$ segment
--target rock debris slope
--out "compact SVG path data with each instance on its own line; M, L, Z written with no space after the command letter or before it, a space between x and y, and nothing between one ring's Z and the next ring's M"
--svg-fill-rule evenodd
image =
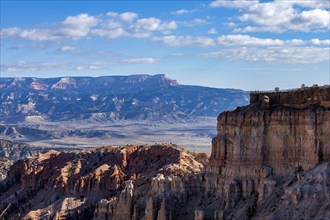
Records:
M212 140L212 152L208 161L206 154L193 154L171 145L143 146L131 146L119 148L100 148L96 150L77 153L65 153L51 152L32 159L17 162L11 167L10 174L1 184L0 208L4 209L9 203L13 204L6 214L7 218L60 219L142 219L146 220L185 219L205 220L210 219L330 219L330 86L308 88L278 93L252 93L250 105L220 114L218 118L218 135Z

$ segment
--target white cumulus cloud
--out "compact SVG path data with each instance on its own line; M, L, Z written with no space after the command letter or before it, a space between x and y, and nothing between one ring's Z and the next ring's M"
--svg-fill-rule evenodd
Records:
M96 36L108 39L113 39L122 37L143 38L148 38L152 36L154 32L168 33L173 30L177 29L178 25L175 21L162 21L161 19L153 17L143 18L138 19L138 14L131 12L118 13L112 12L108 12L105 17L104 15L93 16L86 14L79 14L75 16L69 16L63 21L56 24L51 28L39 29L35 28L29 29L23 29L18 27L14 27L1 29L1 38L18 38L35 41L57 41L65 39L75 39L73 40L85 39L92 36ZM200 20L196 20L195 23L200 23Z
M31 62L27 61L7 62L3 62L0 67L2 72L8 72L23 73L41 71L52 69L70 70L74 71L87 70L99 69L99 68L112 66L118 64L152 64L158 62L160 58L152 57L135 57L115 56L111 61L101 62L100 61L96 62L83 62L85 63L79 62Z
M221 7L238 8L236 9L245 8L251 5L256 4L260 1L257 0L215 0L209 4L209 6L214 8Z
M65 19L62 23L62 28L60 31L60 33L67 37L79 39L79 38L84 37L89 33L90 29L98 23L98 19L94 17L87 14L80 14L76 16L70 16Z
M132 25L131 28L139 30L156 31L162 31L173 30L177 28L177 25L175 21L166 22L162 22L161 20L157 18L152 17L150 18L146 18L138 19L135 24Z
M299 45L304 44L304 41L299 39L285 40L266 38L260 38L252 37L248 35L221 35L217 40L219 45L232 46L260 46L269 46L290 45Z
M1 38L8 38L15 37L29 40L38 41L45 41L43 40L51 41L55 41L61 39L61 36L60 36L53 31L49 29L23 29L16 27L12 27L14 28L9 28L1 29Z
M133 12L125 12L120 14L115 12L109 12L108 11L107 16L114 18L120 19L122 21L131 23L129 22L131 22L137 18L138 18L138 14Z
M91 30L91 34L104 38L111 39L119 38L128 36L128 33L121 27L113 29L95 29Z
M330 46L330 40L329 39L323 40L321 40L316 38L311 40L310 39L311 44L316 45L323 45Z
M166 36L158 37L154 37L153 40L157 42L159 42L172 46L177 46L181 47L188 46L209 47L216 46L216 42L215 39L210 38L206 37L202 37L182 36L172 35L168 35Z
M288 1L278 0L267 2L263 2L252 0L217 0L210 3L210 7L224 7L237 9L241 15L237 17L238 23L241 22L241 27L235 29L236 32L276 32L297 31L302 32L319 31L321 30L326 31L330 29L330 11L329 13L330 4L328 0L292 0Z

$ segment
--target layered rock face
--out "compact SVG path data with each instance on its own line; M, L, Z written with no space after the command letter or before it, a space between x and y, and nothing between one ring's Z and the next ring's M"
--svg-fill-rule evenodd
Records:
M239 210L244 210L246 219L252 216L259 216L264 212L268 212L268 218L294 218L293 212L286 216L281 212L272 217L269 213L274 213L277 207L284 206L282 198L287 198L299 211L311 209L306 202L299 206L302 200L315 204L313 217L318 217L318 210L329 206L330 202L324 203L323 199L329 198L330 187L329 189L330 177L329 173L330 149L330 114L329 107L325 104L330 101L330 87L321 87L319 88L309 88L308 91L300 90L278 93L251 93L251 105L220 114L218 118L217 135L212 141L212 152L205 176L206 180L205 185L207 195L216 195L222 202L222 207L211 208L209 212L205 214L209 217L222 218L224 212L226 217L236 214L238 219L245 216L237 214ZM323 166L319 174L319 180L311 179L316 177L309 173L316 166ZM265 203L272 204L274 210L269 210ZM297 185L293 189L288 186L293 184ZM321 213L323 214L330 215L329 211ZM306 179L305 175L312 176Z
M297 109L294 100L294 95L290 95L291 92L277 93L271 94L267 93L271 104L269 110L264 110L254 107L256 103L252 102L250 106L245 107L223 113L218 118L217 132L218 136L213 139L212 155L210 161L210 168L214 174L225 173L227 169L233 171L238 171L235 177L249 177L258 178L264 175L268 175L270 169L278 174L286 172L288 169L301 167L304 169L310 169L321 162L330 160L330 113L329 108L320 103L326 103L330 101L330 88L328 87L313 90L316 97L312 97L306 96L304 104L300 96L296 98L298 103L306 108L301 108ZM293 92L299 94L304 94L303 91L298 90ZM251 93L251 101L256 94ZM257 96L267 96L262 93ZM212 168L219 168L218 172ZM276 100L272 101L273 96Z
M256 168L264 166L272 167L275 173L283 173L288 169L294 167L302 166L303 169L310 169L320 162L329 160L330 156L330 144L329 140L330 132L330 112L325 108L308 108L303 110L287 109L277 109L265 111L256 110L227 112L221 115L218 119L218 135L213 141L212 155L210 165L215 165L222 168L228 167L233 168L245 168L246 173L239 172L238 175L243 176L251 176L252 173L256 174L252 177L258 177L262 174L253 172ZM250 167L253 170L246 170L246 166Z

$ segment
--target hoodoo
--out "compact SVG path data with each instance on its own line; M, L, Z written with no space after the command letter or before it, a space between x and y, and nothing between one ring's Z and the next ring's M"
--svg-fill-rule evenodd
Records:
M252 92L250 105L222 113L218 116L217 135L212 141L212 152L208 162L206 154L194 154L170 145L148 146L131 146L119 148L105 148L77 153L64 153L54 152L23 161L18 161L12 166L8 176L0 185L0 209L5 210L8 204L12 204L6 213L6 217L42 218L61 219L73 218L78 219L142 219L146 220L185 219L205 220L210 219L330 219L330 86L323 86L280 92Z

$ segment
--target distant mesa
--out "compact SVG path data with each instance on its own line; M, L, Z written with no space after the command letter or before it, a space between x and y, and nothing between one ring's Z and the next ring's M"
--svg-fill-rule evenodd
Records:
M66 78L61 78L57 83L51 86L52 89L76 89L77 87L76 80L72 78L64 77Z
M48 85L44 83L40 82L38 81L40 80L34 79L32 83L31 84L31 88L35 90L46 90L48 87Z
M187 147L190 143L199 148L206 147L207 137L214 135L213 126L207 122L215 119L220 112L236 108L247 104L249 99L249 92L236 89L222 89L197 86L182 85L163 74L153 75L145 75L119 76L37 78L33 77L19 78L1 78L0 85L1 89L0 100L0 137L21 142L35 143L39 145L63 144L78 144L71 142L79 138L80 143L84 146L89 145L97 146L101 143L107 143L111 141L116 144L124 144L132 139L139 139L139 144L145 143L143 139L148 139L149 143L153 143L152 136L155 132L148 128L152 124L159 127L157 135L165 142L169 142L174 138L167 135L175 129L180 129L175 125L179 123L182 128L188 126L183 123L199 123L198 127L191 130L183 131L184 135L197 139L199 135L198 144L193 140L187 142L182 136L179 143ZM123 130L127 131L130 135L123 134ZM123 128L124 124L130 127ZM143 126L148 126L145 130Z
M197 116L208 116L215 117L219 110L223 111L247 104L248 92L232 89L219 89L196 86L181 85L175 80L169 78L162 74L158 75L107 76L95 77L72 77L50 78L2 78L0 84L2 91L0 98L2 104L0 107L0 115L5 123L16 123L23 120L29 116L41 116L46 120L55 121L82 118L91 118L96 114L101 114L108 116L108 120L129 119L166 120L186 119Z

